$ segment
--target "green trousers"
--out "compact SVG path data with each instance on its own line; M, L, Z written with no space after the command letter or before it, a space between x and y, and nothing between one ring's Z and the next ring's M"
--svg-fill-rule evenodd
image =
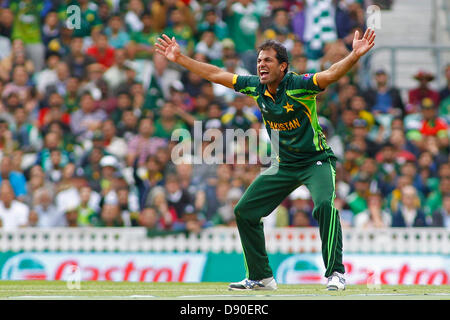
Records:
M314 205L313 217L318 221L320 236L322 243L322 255L326 270L325 277L329 277L334 271L345 272L342 262L342 233L338 210L334 208L335 188L335 158L329 158L328 160L316 162L303 167L296 168L280 166L273 166L259 175L247 189L234 210L236 221L242 244L247 274L247 278L254 280L259 280L273 276L266 250L264 233L261 218L268 215L294 190L301 185L305 185L310 191Z

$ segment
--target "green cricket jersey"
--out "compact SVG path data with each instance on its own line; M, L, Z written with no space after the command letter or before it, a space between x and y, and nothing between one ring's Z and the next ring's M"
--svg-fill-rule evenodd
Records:
M279 140L278 159L280 165L299 166L313 162L325 160L329 157L335 157L331 149L327 144L326 139L319 124L316 107L316 95L322 91L317 84L314 74L299 75L293 72L288 72L279 85L275 96L271 95L267 88L267 85L261 84L258 76L245 76L235 75L233 79L234 88L238 92L251 96L257 103L261 111L263 120L273 144L272 131L277 131Z

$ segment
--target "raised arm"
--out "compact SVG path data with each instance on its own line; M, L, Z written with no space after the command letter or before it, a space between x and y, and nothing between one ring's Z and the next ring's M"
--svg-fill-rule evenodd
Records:
M318 84L320 88L325 89L329 85L334 82L335 82L343 76L356 64L360 57L361 57L365 54L374 46L375 32L373 29L368 28L365 33L361 40L359 37L359 32L356 30L353 41L353 49L351 53L346 57L338 62L334 64L328 69L321 72L317 73L316 78Z
M190 71L209 81L223 85L230 88L233 88L233 82L234 74L225 71L220 68L213 65L197 61L181 53L180 48L174 37L171 40L167 35L163 34L161 38L158 38L159 43L155 43L156 52L165 56L168 60L176 63L184 67Z

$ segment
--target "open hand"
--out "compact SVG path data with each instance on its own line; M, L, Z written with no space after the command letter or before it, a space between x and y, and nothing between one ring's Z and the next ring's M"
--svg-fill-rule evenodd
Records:
M170 38L165 34L163 34L162 37L158 38L159 43L155 43L156 51L157 52L163 55L170 61L175 62L177 58L181 55L181 51L178 43L176 42L175 37Z
M353 40L353 50L355 54L359 57L360 57L367 53L375 44L374 40L376 35L374 30L370 28L367 28L367 29L362 38L363 39L359 39L359 31L355 31L354 37Z

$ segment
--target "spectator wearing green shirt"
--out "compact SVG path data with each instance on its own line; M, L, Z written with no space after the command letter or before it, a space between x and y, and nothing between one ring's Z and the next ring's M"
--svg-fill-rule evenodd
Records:
M160 114L159 118L155 121L154 126L154 136L166 139L170 141L173 131L177 129L189 129L185 122L177 118L177 110L175 105L171 102L166 102L160 110Z
M223 40L229 36L229 32L227 24L222 20L220 19L212 5L205 5L204 10L204 17L198 25L197 30L200 34L207 30L211 30L221 42Z
M44 66L45 54L45 48L42 43L41 32L41 20L40 13L43 8L43 3L29 0L13 0L10 4L10 8L14 15L12 34L12 40L21 39L25 46L26 54L33 62L36 71L42 70Z
M428 215L432 215L433 212L442 207L442 196L445 194L450 193L450 163L443 163L439 169L439 176L440 180L438 189L431 192L428 196L425 203L425 213Z
M181 10L175 7L170 14L170 18L171 24L170 26L165 28L164 32L167 36L176 38L180 46L182 52L190 56L193 54L195 45L193 38L193 31L189 25L186 22Z
M239 1L228 0L225 21L229 27L230 35L236 46L236 51L240 56L243 61L245 67L252 74L256 74L256 56L254 53L257 39L256 35L260 24L260 17L257 12L257 7L252 2L252 0L237 0Z
M355 216L364 211L368 209L368 197L370 193L370 177L363 172L359 174L356 178L354 188L355 188L354 192L349 195L346 200L351 210Z
M73 28L73 37L81 37L85 38L90 36L93 28L98 28L102 26L102 22L98 15L98 7L95 3L88 0L66 0L60 4L60 6L58 9L59 16L61 21L65 21L69 18L67 8L73 5L80 7L80 28Z
M86 185L81 187L79 191L80 195L80 204L76 207L77 213L77 218L78 226L93 226L98 224L98 220L99 218L97 213L95 209L89 201L90 199L92 190L90 186Z
M141 15L142 26L143 26L141 30L133 32L131 34L129 46L133 46L136 53L135 56L136 59L148 59L152 57L153 51L153 43L155 43L159 34L154 30L152 17L151 12L146 11Z

